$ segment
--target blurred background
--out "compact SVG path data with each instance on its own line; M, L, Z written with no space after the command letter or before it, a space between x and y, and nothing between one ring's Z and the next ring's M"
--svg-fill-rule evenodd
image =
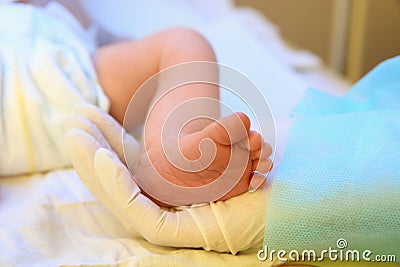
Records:
M383 60L400 54L400 0L278 0L235 0L236 6L250 6L265 14L270 21L278 26L283 38L294 48L307 49L320 56L325 63L353 82L357 80Z

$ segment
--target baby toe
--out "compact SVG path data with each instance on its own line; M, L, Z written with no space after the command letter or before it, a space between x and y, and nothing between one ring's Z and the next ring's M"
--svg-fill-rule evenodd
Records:
M250 155L250 159L252 160L261 159L266 159L271 156L272 152L272 147L269 143L265 142L263 142L262 145L262 147L256 150L251 151Z
M203 137L207 137L212 139L218 143L224 145L229 145L237 143L248 137L250 125L250 121L248 117L243 113L238 112L228 116L222 118L218 120L213 122L203 129L202 132Z
M259 133L254 131L250 131L249 136L249 145L250 151L254 151L259 150L262 148L264 142L262 137Z
M257 171L263 173L268 173L273 167L273 162L269 159L256 159L258 160L254 160L252 164L252 171Z
M243 140L238 143L239 147L245 150L256 152L262 148L263 144L263 140L262 136L258 133L254 131L251 130L248 135L248 138L243 139Z

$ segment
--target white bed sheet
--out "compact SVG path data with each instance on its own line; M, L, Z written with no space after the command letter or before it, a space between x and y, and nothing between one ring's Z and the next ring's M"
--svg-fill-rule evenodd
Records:
M68 169L30 176L0 178L0 266L63 266L88 264L99 266L106 264L113 266L162 266L189 266L269 266L264 262L259 262L256 256L257 249L245 252L235 256L193 249L178 249L161 247L150 244L137 235L129 234L93 197L82 184L73 170ZM97 22L120 36L141 37L163 28L174 25L185 25L198 29L209 39L215 50L220 62L236 68L253 80L260 88L268 100L277 123L277 146L276 163L280 161L290 123L289 113L309 85L329 88L331 92L342 94L348 85L339 79L332 78L320 69L319 61L313 56L306 53L293 53L285 59L281 54L289 51L284 46L278 47L282 41L273 25L259 17L256 13L234 9L230 1L181 1L177 0L166 2L153 0L139 3L139 1L106 1L82 0L85 7Z
M0 182L0 266L80 266L84 264L90 266L241 266L255 266L259 263L256 256L255 251L249 251L238 256L192 249L178 249L156 246L149 243L139 236L126 231L102 205L98 203L82 184L74 171L66 169L43 174L21 177L2 178Z

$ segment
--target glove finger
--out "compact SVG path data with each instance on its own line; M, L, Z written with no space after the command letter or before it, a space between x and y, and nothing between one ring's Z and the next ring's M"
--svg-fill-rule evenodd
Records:
M140 193L140 189L134 181L126 167L119 161L118 157L111 152L105 149L100 149L96 152L95 159L95 170L101 186L105 192L113 202L113 210L119 220L132 227L151 243L165 246L186 247L201 247L205 246L204 240L193 218L188 211L170 212L162 209L146 197ZM186 238L191 235L190 239Z
M114 196L110 196L106 194L98 181L98 177L96 176L94 159L99 150L104 149L97 141L94 137L81 129L77 129L73 128L67 132L64 137L64 143L73 165L78 174L79 177L83 183L96 198L99 202L105 206L109 211L113 211L114 215L118 218L123 218L119 212L120 211L114 209L114 205L112 200Z
M110 145L96 125L91 122L91 121L84 117L76 114L71 114L73 115L70 115L65 119L64 124L67 130L72 130L70 129L76 128L84 131L93 137L100 145L100 146L105 148L110 149Z
M108 141L112 148L117 154L121 161L125 162L124 150L128 153L130 153L130 158L136 159L140 146L138 141L129 134L128 135L118 122L114 120L111 116L100 109L94 106L90 105L79 105L75 107L75 112L80 115L85 117L89 120L96 124L104 136Z
M100 195L104 195L101 188L96 180L96 174L94 168L94 156L97 150L102 147L97 141L97 140L90 135L84 131L80 129L70 129L64 136L63 141L70 158L71 162L79 177L84 184L95 197Z
M126 199L134 199L140 192L139 188L132 178L128 170L125 165L121 163L117 155L106 149L99 149L94 156L94 168L97 176L99 177L101 185L105 188L110 187L109 192L113 191L115 195L113 197L115 204L126 204ZM123 201L119 200L123 199Z

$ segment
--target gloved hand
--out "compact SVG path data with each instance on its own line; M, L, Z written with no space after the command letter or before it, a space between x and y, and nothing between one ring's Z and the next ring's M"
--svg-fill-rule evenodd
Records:
M269 187L250 193L245 193L231 199L201 206L181 207L174 209L160 208L140 192L139 188L132 178L124 163L123 148L131 150L127 153L139 153L139 143L130 134L123 134L123 129L112 117L94 106L81 106L76 108L76 114L70 117L67 124L70 129L63 138L72 163L82 181L96 198L127 227L141 234L145 239L151 243L164 246L200 248L222 252L230 252L234 254L252 247L261 246L264 233L266 211L269 194ZM125 144L121 142L123 135Z

